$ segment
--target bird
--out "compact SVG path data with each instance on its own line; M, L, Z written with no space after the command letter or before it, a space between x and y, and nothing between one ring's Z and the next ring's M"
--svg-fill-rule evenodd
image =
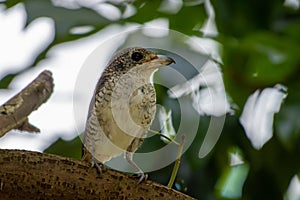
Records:
M83 160L91 162L93 166L96 166L99 172L102 173L99 163L102 165L106 162L124 153L124 157L130 165L135 170L138 177L140 177L139 182L146 178L143 171L133 160L133 154L141 145L149 130L156 113L156 94L152 79L154 73L160 68L176 62L173 59L163 55L159 55L151 50L141 47L130 47L119 51L114 54L108 63L96 85L90 104L84 132L83 137Z

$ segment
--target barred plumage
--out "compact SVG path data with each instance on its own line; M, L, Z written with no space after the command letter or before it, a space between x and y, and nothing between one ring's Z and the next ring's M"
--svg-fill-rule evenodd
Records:
M149 129L155 115L156 107L156 99L154 86L151 83L150 76L160 67L165 66L170 64L175 61L167 57L157 56L155 53L143 48L135 47L125 49L115 54L109 63L98 82L91 102L83 140L85 151L84 159L89 159L94 158L99 162L103 163L124 152L127 160L138 172L141 176L141 181L144 177L143 171L132 161L132 153L136 151L141 144Z

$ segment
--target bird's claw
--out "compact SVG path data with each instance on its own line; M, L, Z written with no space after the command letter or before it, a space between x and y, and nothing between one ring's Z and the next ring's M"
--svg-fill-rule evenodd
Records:
M144 174L143 172L140 172L135 174L132 176L139 178L138 184L140 184L142 182L147 180L148 178L148 174Z
M100 168L104 166L103 165L102 163L98 163L96 159L94 158L92 159L92 163L91 167L95 167L97 170L98 174L102 175L100 174L102 174L102 169Z

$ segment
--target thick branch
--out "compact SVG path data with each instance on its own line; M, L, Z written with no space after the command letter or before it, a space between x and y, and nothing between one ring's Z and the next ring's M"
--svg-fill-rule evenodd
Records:
M4 134L12 129L17 129L32 132L39 132L39 129L35 127L28 122L28 117L32 111L36 110L40 105L47 101L53 91L54 84L53 83L52 75L50 71L44 70L39 76L20 92L9 100L4 104L0 108L0 137L4 135Z
M122 173L111 170L105 170L103 174L99 175L96 169L91 167L89 163L48 154L16 150L0 150L0 194L1 200L10 199L88 199L158 199L194 199L174 190L150 181L145 181L138 185L138 180ZM23 90L0 107L0 137L10 130L15 129L24 130L34 132L39 130L28 122L28 115L35 110L50 97L53 90L53 81L51 72L45 70L31 83Z
M0 150L0 195L1 199L12 199L16 200L21 199L133 199L141 199L168 200L181 199L188 200L193 198L148 180L139 184L137 179L125 174L112 170L107 169L100 176L96 169L91 167L89 163L53 155L34 152L15 150Z

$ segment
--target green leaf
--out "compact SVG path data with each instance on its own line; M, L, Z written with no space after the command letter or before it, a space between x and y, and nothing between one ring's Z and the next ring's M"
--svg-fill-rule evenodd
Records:
M242 150L236 147L231 147L228 151L230 159L229 161L229 165L227 165L223 171L223 172L216 185L217 193L220 197L228 199L238 199L242 198L242 193L243 187L249 172L250 168L249 164L243 161L244 160Z
M44 1L36 0L29 0L24 2L28 18L27 19L27 24L40 17L49 17L53 19L55 23L55 43L64 42L82 37L77 35L71 35L69 32L71 28L78 26L85 25L89 25L94 27L97 31L110 24L112 22L107 19L101 16L93 10L86 8L81 8L73 10L55 6L48 0L42 0Z
M5 4L7 8L10 8L21 2L24 2L21 0L7 0L3 3Z
M136 22L141 24L158 18L168 18L169 22L170 29L176 30L185 34L192 34L199 35L200 33L198 27L201 27L206 19L207 15L203 4L198 5L194 6L183 6L179 12L175 14L164 13L159 11L159 7L162 1L159 0L154 0L150 1L136 1L135 5L138 9L138 13L127 20L131 21Z
M218 195L221 197L231 199L238 199L242 197L242 192L243 186L248 174L249 170L249 165L247 164L242 164L240 165L234 166L226 168L217 184Z
M300 61L299 53L300 51L300 46L288 37L279 36L276 34L269 32L258 32L249 35L243 39L238 40L226 38L225 40L223 59L224 57L224 77L226 87L234 101L241 107L242 107L249 94L258 88L273 86L278 83L286 85L289 81L297 72Z
M17 74L9 74L7 75L0 80L0 89L4 89L8 88L9 84L11 83L13 79L16 75Z
M37 65L41 60L45 59L46 55L51 48L55 45L66 42L74 40L88 36L97 32L106 26L111 24L111 21L103 17L91 9L87 8L83 8L75 9L74 10L61 7L57 7L52 4L50 0L27 0L25 1L8 1L4 3L8 6L6 7L11 7L18 3L23 3L27 14L26 26L28 26L31 22L40 17L48 17L54 20L55 26L55 37L53 42L35 57L27 68L31 68ZM94 28L93 30L85 34L70 34L70 29L79 26L84 26L88 25Z

